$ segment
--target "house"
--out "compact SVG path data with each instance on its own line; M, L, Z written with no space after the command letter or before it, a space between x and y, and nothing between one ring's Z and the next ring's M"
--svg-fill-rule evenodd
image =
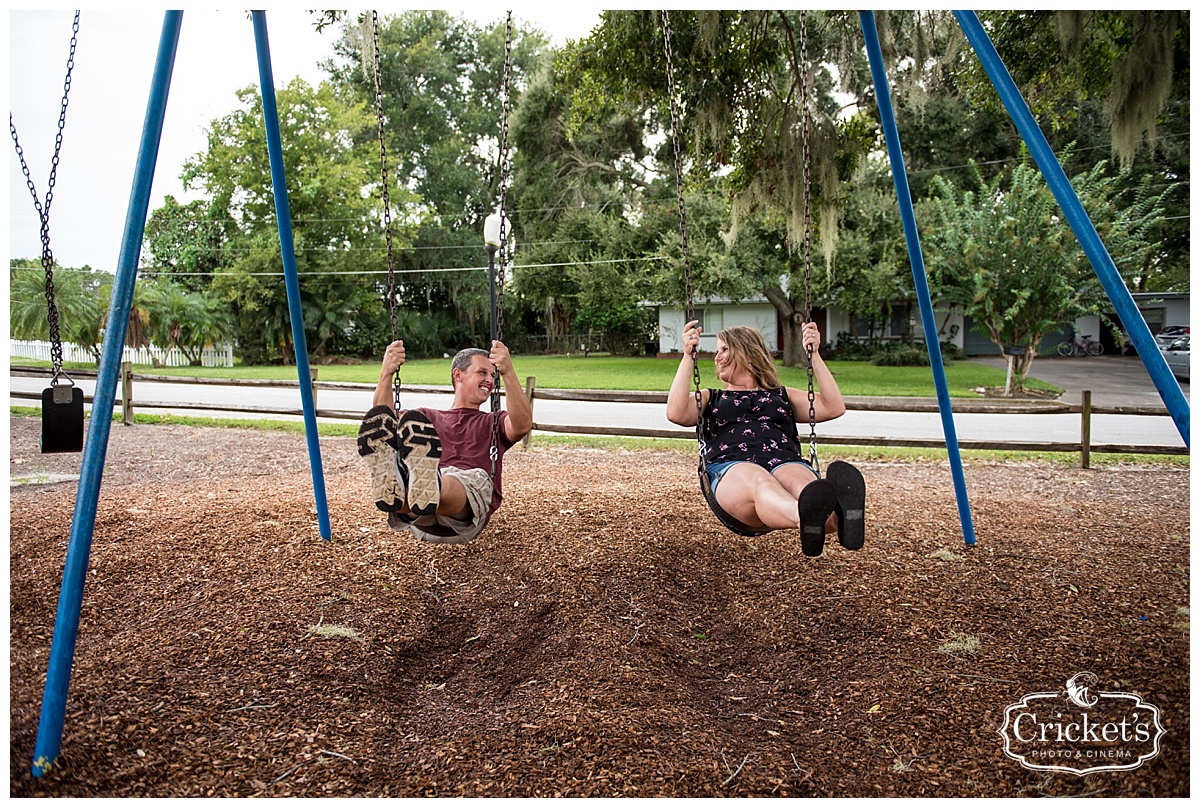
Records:
M716 333L726 328L736 326L750 326L760 330L769 346L778 346L781 340L778 313L766 297L760 295L740 301L734 301L710 298L698 301L694 304L694 313L702 329L699 349L701 353L716 353ZM658 312L659 356L678 356L682 354L682 336L686 321L686 312L678 306L661 305Z
M762 332L768 344L782 350L782 334L777 311L764 296L756 296L740 301L707 298L696 303L695 312L703 331L699 349L704 353L715 353L717 332L724 328L739 325L753 326ZM852 318L848 312L838 306L814 307L812 313L826 342L834 347L846 335L862 338L870 336L885 340L898 340L910 333L921 343L924 335L919 307L914 302L910 307L894 306L886 323L876 323L873 335L869 323L861 318ZM938 309L935 305L934 312L942 342L951 342L969 356L998 355L1002 352L960 309ZM1186 293L1133 293L1133 298L1153 334L1166 325L1190 325L1190 295ZM1121 322L1110 304L1103 314L1083 316L1074 323L1074 332L1100 340L1108 353L1119 353L1123 336L1112 325ZM661 305L658 313L659 355L678 356L681 350L685 313L679 306ZM1071 336L1072 327L1066 326L1045 335L1039 346L1039 355L1054 355L1057 344Z

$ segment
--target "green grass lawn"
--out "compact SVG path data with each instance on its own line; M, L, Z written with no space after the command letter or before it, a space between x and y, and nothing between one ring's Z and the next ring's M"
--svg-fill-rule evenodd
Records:
M667 391L673 379L679 363L667 358L588 356L517 356L513 361L520 379L533 375L539 388ZM936 393L930 367L880 367L867 362L835 361L828 363L844 396L902 396L933 397ZM980 397L975 388L1004 386L1005 371L972 360L958 360L944 367L950 396L966 398ZM135 365L134 373L192 377L295 380L296 367L238 365L233 368L157 368ZM407 362L401 369L402 385L450 385L450 359L424 359ZM320 381L373 383L378 380L379 364L314 365ZM779 368L784 385L804 389L807 384L806 373L798 368ZM700 359L702 386L718 387L712 359ZM1062 392L1038 379L1030 379L1027 386L1032 389ZM11 364L49 366L48 362L11 358ZM75 367L95 370L95 365L79 365ZM68 373L74 364L66 363Z

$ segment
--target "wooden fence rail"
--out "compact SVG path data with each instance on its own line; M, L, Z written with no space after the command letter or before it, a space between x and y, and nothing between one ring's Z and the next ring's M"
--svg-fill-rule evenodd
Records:
M951 403L955 414L977 413L1039 415L1050 414L1080 414L1080 441L1058 442L959 440L960 449L1079 453L1082 467L1089 467L1091 453L1126 454L1189 455L1186 446L1162 445L1098 444L1091 442L1091 416L1100 415L1170 416L1166 407L1122 406L1093 406L1090 391L1084 391L1080 404L1057 401L1001 401L993 399L956 399ZM129 363L124 363L121 374L122 394L119 399L125 424L133 424L133 408L146 409L196 410L264 415L303 416L303 410L255 406L143 401L133 396L134 381L174 384L238 386L269 388L299 388L298 380L236 380L132 373ZM637 391L537 389L535 377L527 377L526 392L533 404L538 400L666 404L666 392ZM694 439L694 430L549 424L534 422L534 431L546 433L679 439ZM882 412L940 412L934 398L845 396L847 410ZM828 445L929 448L945 448L944 439L865 437L822 435L821 442ZM312 368L314 402L320 389L374 391L375 384L317 381L317 368ZM316 408L319 418L358 421L364 412ZM12 366L9 373L14 376L48 378L51 372L47 368ZM451 386L404 385L407 393L452 394ZM11 398L40 400L40 393L12 391ZM96 371L70 371L72 378L96 378ZM85 403L91 403L91 396L85 396Z

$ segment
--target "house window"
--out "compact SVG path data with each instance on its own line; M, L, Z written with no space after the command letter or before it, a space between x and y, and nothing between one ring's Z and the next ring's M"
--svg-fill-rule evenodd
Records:
M854 330L854 336L860 338L869 338L877 335L882 313L861 314L854 318L855 327Z
M708 308L696 309L695 314L700 326L702 333L708 335L714 335L724 328L723 319L723 308L719 307L710 307Z

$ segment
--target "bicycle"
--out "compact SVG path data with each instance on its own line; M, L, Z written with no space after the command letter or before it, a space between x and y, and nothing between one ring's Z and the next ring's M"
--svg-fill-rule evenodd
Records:
M1059 343L1057 347L1058 354L1065 357L1084 356L1098 356L1103 353L1104 347L1102 343L1091 339L1089 335L1077 335L1071 339Z

